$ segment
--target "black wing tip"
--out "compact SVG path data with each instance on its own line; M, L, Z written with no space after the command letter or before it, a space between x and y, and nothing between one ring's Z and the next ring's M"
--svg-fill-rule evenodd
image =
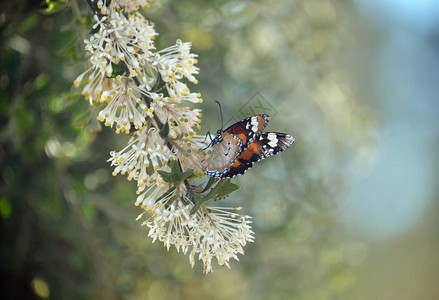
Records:
M293 136L286 134L285 135L284 139L285 139L288 145L289 146L290 146L295 142L295 138Z
M263 117L267 122L270 118L270 116L266 114L255 114L257 115L250 116L244 119L243 121L246 120L251 119L251 118L260 116Z
M269 122L270 118L269 115L265 114L260 114L260 116L261 116L266 120L264 121Z

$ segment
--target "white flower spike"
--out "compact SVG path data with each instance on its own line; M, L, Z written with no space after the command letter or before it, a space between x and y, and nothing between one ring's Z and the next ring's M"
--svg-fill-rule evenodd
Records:
M85 49L89 54L90 67L76 78L74 86L83 86L82 93L89 102L100 111L96 118L119 133L131 134L131 139L125 149L111 152L109 161L114 168L113 175L121 174L137 182L137 197L135 204L145 210L138 216L149 229L148 237L163 243L168 250L173 246L185 254L189 252L189 259L192 267L197 259L203 262L205 273L213 272L212 261L215 257L219 265L229 266L230 258L238 260L237 254L244 254L243 247L254 239L251 227L251 217L238 214L239 208L229 208L205 206L205 201L226 196L220 193L221 182L209 180L205 188L190 184L191 179L205 176L205 137L195 134L201 127L201 110L186 105L195 105L203 101L200 93L191 92L188 83L197 84L197 55L190 52L191 44L177 40L175 45L156 52L154 41L157 35L153 24L144 18L138 10L147 8L153 0L116 0L112 1L100 0L96 2L88 1L95 14L91 36L85 40ZM231 182L227 188L238 189ZM214 198L209 191L215 190L217 194Z

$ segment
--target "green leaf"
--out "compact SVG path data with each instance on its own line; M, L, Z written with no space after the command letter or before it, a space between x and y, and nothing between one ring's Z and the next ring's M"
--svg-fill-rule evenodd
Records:
M201 192L202 193L206 192L209 188L210 189L217 180L217 178L213 177L209 177L209 180L204 188Z
M157 77L156 81L153 86L151 90L153 92L158 92L163 86L164 88L165 83L162 79L161 74L160 72L157 72Z
M173 181L171 181L175 184L177 184L179 183L179 179L181 175L181 171L180 166L178 162L178 160L173 160L172 163L171 173L171 177Z
M231 179L227 179L225 180L221 180L210 190L208 194L203 197L205 200L206 201L211 200L209 199L215 198L218 193L218 192L225 183L225 182L230 180Z
M240 188L238 185L234 184L229 180L231 179L225 179L227 180L222 180L218 182L218 183L215 187L211 189L209 193L203 197L206 201L211 200L209 199L223 197L232 193Z
M153 165L151 163L146 169L146 173L151 176L154 172L155 170Z
M201 204L205 202L205 201L202 196L198 195L200 194L195 194L194 197L194 201L195 201L194 205L191 210L190 213L192 215L197 212L198 209L200 208Z
M67 2L63 0L59 1L56 1L46 0L46 4L47 6L43 11L43 13L48 14L56 13L56 12L60 10L66 6Z
M194 175L194 171L193 169L189 169L187 170L182 173L181 174L181 181L183 181L193 176Z
M212 199L226 196L232 193L240 188L241 187L231 182L229 178L225 180L221 180L211 189L207 195L203 196L199 194L195 194L194 198L195 202L194 206L191 211L191 214L194 214L199 208L202 204ZM213 184L212 177L207 184L206 186L212 186ZM208 187L207 189L204 189L207 191Z
M172 180L171 173L161 170L157 170L157 171L160 175L164 181L169 182L173 183L172 182Z
M240 188L241 187L237 185L228 180L223 184L218 192L217 197L223 197L228 195L232 193Z
M194 171L193 169L189 169L185 171L182 173L180 169L180 167L177 160L173 160L171 170L171 172L167 172L162 170L157 171L166 182L169 182L175 185L178 185L183 181L193 176L194 175Z
M160 129L159 134L162 139L166 139L168 135L169 131L169 125L167 121L166 121L163 127Z
M173 192L176 188L174 185L173 187L172 187L166 192L155 201L158 202L164 198L166 197Z

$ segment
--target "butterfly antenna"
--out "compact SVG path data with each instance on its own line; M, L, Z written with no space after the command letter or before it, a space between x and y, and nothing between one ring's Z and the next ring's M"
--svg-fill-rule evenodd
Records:
M221 118L221 131L223 128L223 124L224 126L223 121L223 117L222 108L220 102L216 101L215 101L219 106Z

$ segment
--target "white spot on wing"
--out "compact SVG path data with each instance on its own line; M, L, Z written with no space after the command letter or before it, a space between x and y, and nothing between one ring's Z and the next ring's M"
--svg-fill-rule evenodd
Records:
M277 143L278 141L276 133L272 133L270 132L267 137L269 140L274 142Z
M268 145L273 148L275 148L277 145L277 140L276 142L272 141L271 141L267 143L269 144Z
M255 116L251 118L251 125L256 126L259 124L259 123L256 116Z

